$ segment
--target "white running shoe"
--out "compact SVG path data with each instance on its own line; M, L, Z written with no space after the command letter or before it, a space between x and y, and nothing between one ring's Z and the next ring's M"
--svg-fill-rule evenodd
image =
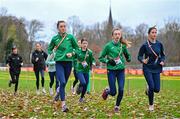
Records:
M45 94L46 94L46 92L45 88L42 88L42 93Z
M40 91L38 89L36 92L37 95L40 95Z
M154 105L149 105L149 111L154 111Z
M52 97L53 94L53 89L51 88L49 88L49 92Z

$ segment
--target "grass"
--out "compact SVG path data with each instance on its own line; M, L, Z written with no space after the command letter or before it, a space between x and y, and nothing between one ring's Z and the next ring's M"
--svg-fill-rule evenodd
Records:
M22 72L20 77L19 88L19 93L17 97L12 96L14 88L13 87L9 88L8 85L7 86L9 77L8 72L2 72L1 70L0 75L0 117L8 118L32 118L30 117L37 118L180 118L180 77L172 77L162 76L161 85L161 92L155 96L155 112L148 112L148 100L146 95L145 97L144 91L146 84L143 76L131 75L126 76L125 90L123 99L121 105L121 113L115 114L113 110L116 98L109 96L107 101L102 100L101 95L102 90L107 86L107 80L106 75L100 74L94 76L95 92L91 92L91 94L85 96L86 102L82 104L78 103L79 95L71 95L70 90L71 85L74 79L72 74L66 88L67 104L71 111L67 113L62 113L60 109L60 102L54 103L52 97L48 95L43 95L37 96L35 93L36 89L35 84L35 77L33 72ZM46 79L45 84L47 91L48 91L49 80L48 73L46 73L45 78Z

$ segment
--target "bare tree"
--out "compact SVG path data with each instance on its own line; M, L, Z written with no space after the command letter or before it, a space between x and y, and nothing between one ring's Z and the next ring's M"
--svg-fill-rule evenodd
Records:
M30 51L29 54L31 54L33 48L33 44L35 41L37 37L40 37L38 35L39 31L42 31L44 27L43 23L37 20L31 20L31 21L26 23L27 27L28 41L30 42L29 51ZM30 60L30 55L29 58Z
M82 34L81 34L83 30L83 25L78 16L73 16L69 17L67 21L68 29L75 37L79 37L76 35L81 35L82 37Z
M7 9L5 7L1 7L0 10L0 16L6 16L7 14Z

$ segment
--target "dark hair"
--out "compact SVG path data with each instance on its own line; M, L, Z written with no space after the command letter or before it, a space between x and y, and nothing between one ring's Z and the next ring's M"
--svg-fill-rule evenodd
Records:
M154 29L158 30L157 29L156 26L152 26L154 27L150 27L148 30L148 34L150 34L150 32Z
M12 50L17 49L17 47L18 46L14 45L12 46Z
M88 42L86 38L82 38L81 40L81 44L84 42L82 41L87 41Z
M61 20L57 22L57 28L58 28L60 23L65 23L65 21L63 20Z
M39 44L41 47L41 43L40 42L36 42L35 45Z
M122 31L121 30L120 28L119 28L113 28L112 33L112 37L114 33L116 30Z

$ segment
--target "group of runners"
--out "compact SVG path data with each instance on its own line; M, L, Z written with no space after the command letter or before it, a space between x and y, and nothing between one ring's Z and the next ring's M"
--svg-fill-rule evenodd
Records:
M41 92L39 86L40 78L41 76L42 93L45 94L46 92L44 85L45 81L44 72L47 65L50 79L49 89L49 93L52 97L54 95L53 86L54 82L56 82L55 88L55 92L54 101L61 101L62 112L67 112L69 109L66 104L66 95L65 88L67 83L73 66L73 71L75 79L73 83L72 90L72 94L80 94L79 101L82 104L85 100L85 94L90 92L89 80L91 68L97 64L93 55L93 51L88 48L88 38L83 38L77 41L74 36L66 32L66 25L65 21L58 21L57 24L58 33L53 37L48 46L48 53L42 50L42 47L40 43L35 43L35 49L32 55L31 59L36 78L36 92L38 96ZM109 41L104 47L99 55L98 60L103 63L107 64L107 69L108 87L103 90L102 97L105 101L109 96L117 96L117 97L114 109L115 112L119 112L120 108L121 101L123 97L125 80L125 66L126 62L131 62L131 56L129 52L127 47L130 46L129 42L122 37L122 29L118 28L114 28L112 31L112 37ZM147 88L145 92L148 97L149 101L149 110L152 111L154 110L154 93L158 93L160 90L160 73L162 72L162 68L164 64L165 57L163 45L160 41L156 40L157 34L157 27L150 27L148 31L148 39L144 42L140 48L138 53L137 58L143 66L143 71L147 84ZM12 49L12 53L8 57L6 62L10 73L11 79L9 82L9 87L11 84L15 84L15 90L14 94L17 94L18 85L20 72L23 65L22 57L18 54L17 47L13 45ZM79 83L76 90L75 92L75 86L79 80ZM118 85L116 89L116 81Z

